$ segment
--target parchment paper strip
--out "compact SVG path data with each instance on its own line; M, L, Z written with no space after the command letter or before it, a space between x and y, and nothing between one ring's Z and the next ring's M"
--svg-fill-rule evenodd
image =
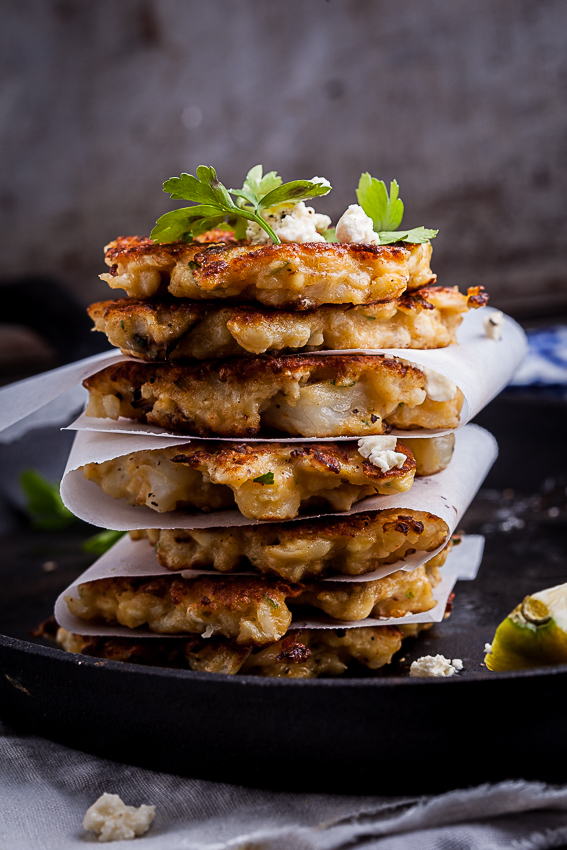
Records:
M366 626L437 622L442 620L449 595L458 579L475 579L482 557L484 538L478 535L471 535L464 538L462 543L450 553L441 572L442 579L433 592L438 604L430 611L398 618L369 618L356 622L339 621L323 616L310 619L293 619L290 629L309 628L356 628ZM130 567L130 548L140 546L144 541L133 542L122 539L114 548L114 557L103 556L58 597L55 607L55 617L60 626L77 634L142 637L173 637L155 633L146 628L130 629L120 626L91 625L71 614L65 601L65 597L78 595L77 586L86 581L112 576L132 575ZM141 555L136 575L173 575L158 564Z
M106 367L125 359L116 348L108 351L29 378L9 385L0 389L0 432L43 407L75 385L79 384L87 377ZM43 424L38 421L37 426Z

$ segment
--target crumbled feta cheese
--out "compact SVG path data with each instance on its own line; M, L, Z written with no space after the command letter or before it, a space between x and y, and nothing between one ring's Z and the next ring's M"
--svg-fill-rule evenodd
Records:
M332 220L327 215L316 213L313 207L309 207L302 201L291 207L286 207L277 212L262 211L262 216L272 228L280 240L285 243L294 242L298 243L317 242L326 242L322 232L329 228ZM246 231L246 238L257 244L267 244L271 242L270 236L255 222L250 222Z
M332 188L330 182L325 178L324 178L316 176L312 178L310 182L314 183L331 188Z
M488 643L486 643L484 649L485 654L489 654L492 653L492 644Z
M400 452L395 452L397 438L392 436L372 436L363 438L358 441L358 450L361 455L366 458L374 465L378 467L385 473L394 467L401 468L406 460L407 456Z
M424 367L420 367L424 373L426 378L426 384L425 389L428 397L433 401L443 402L450 401L455 397L457 390L456 385L447 377L439 373Z
M336 228L336 237L338 242L352 243L379 244L379 236L373 229L373 224L372 220L364 211L360 205L352 204L347 209L338 222Z
M142 805L138 808L125 805L119 795L104 793L86 812L83 822L84 829L98 833L98 840L103 842L132 839L147 832L155 816L155 806L149 805Z
M504 318L504 314L500 311L493 311L487 316L485 318L483 323L485 332L488 337L496 341L500 340L502 333Z
M455 672L463 670L463 663L461 659L456 659L450 660L439 654L435 656L424 656L413 662L410 668L410 677L449 677L455 675Z

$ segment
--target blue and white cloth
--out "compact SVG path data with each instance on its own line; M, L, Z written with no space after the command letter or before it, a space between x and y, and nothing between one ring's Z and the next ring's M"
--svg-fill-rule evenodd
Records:
M515 387L536 387L557 388L557 394L567 398L567 326L555 326L542 329L527 330L529 350L525 359L513 377L510 386Z

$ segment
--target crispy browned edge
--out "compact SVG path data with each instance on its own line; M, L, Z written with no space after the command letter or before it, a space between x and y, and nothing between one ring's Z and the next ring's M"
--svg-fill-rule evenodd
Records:
M175 463L182 463L197 468L212 457L219 466L228 465L245 465L250 459L288 449L288 445L284 443L254 444L250 445L237 443L220 447L216 444L200 444L187 453L182 452L171 459ZM291 451L291 458L308 457L312 465L317 466L336 474L341 474L341 462L350 463L349 449L357 448L356 442L339 444L313 444L301 445ZM366 477L382 481L386 478L395 478L408 473L417 466L411 451L398 440L396 446L396 451L405 453L406 459L401 469L396 467L385 472L365 458L363 459L363 470Z
M146 362L123 362L106 368L85 379L83 385L88 389L96 386L98 375L109 374L111 380L125 378L134 386L138 387L143 383L152 382L162 377L173 383L184 378L205 379L214 373L223 382L234 380L244 381L256 378L263 372L276 375L284 373L291 374L297 370L321 367L332 371L338 379L351 367L355 365L371 367L378 361L400 377L404 377L409 371L421 374L421 370L416 367L382 355L322 355L314 353L279 356L261 355L251 358L230 358L225 360L200 362L190 366L184 366Z

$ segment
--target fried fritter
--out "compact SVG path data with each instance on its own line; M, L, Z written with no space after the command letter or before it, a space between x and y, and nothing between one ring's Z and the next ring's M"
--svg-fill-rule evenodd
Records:
M403 639L430 627L431 623L399 626L381 626L340 629L311 629L290 631L281 640L263 647L247 647L217 636L206 639L199 637L161 640L154 638L93 637L74 634L59 627L56 639L58 645L66 651L115 661L187 669L203 672L233 675L237 673L288 678L314 678L320 675L341 675L352 661L359 662L374 671L389 663L394 655L401 647Z
M153 631L160 634L219 634L245 646L261 646L283 638L293 617L289 605L308 606L322 611L332 618L346 622L362 620L368 617L401 617L407 614L426 612L436 605L432 590L439 581L438 569L425 565L410 572L398 571L378 580L350 583L322 583L292 584L277 580L250 576L181 578L176 576L132 577L114 577L95 580L81 584L78 589L79 598L70 595L64 598L71 613L83 620L92 623L119 624L133 629L146 624Z
M293 582L335 575L359 576L385 565L395 563L416 552L430 552L439 547L447 538L448 530L446 523L435 515L421 511L390 509L342 517L323 517L311 520L255 526L189 530L183 529L168 529L131 532L133 538L148 537L162 566L174 571L212 568L223 573L250 569Z
M105 248L105 260L111 271L100 276L113 288L124 289L130 297L148 298L158 293L168 292L176 298L204 299L235 298L258 301L263 304L295 310L311 309L326 304L364 304L395 299L409 288L420 288L435 281L429 265L431 253L431 245L383 246L326 242L273 244L260 246L244 242L207 245L186 242L156 243L145 237L118 237Z
M106 333L110 343L120 348L124 354L144 360L177 362L258 354L266 352L396 348L440 348L456 342L456 330L468 308L483 306L488 300L481 287L469 288L467 297L455 288L430 287L388 302L361 306L341 305L320 307L317 311L294 312L250 305L222 306L176 299L144 300L126 299L94 303L88 310L97 330Z
M178 433L192 433L201 436L247 437L273 431L306 437L363 436L387 433L390 425L405 428L456 428L464 397L458 388L450 401L433 401L427 394L428 380L424 371L416 366L384 355L314 355L263 356L209 362L187 367L158 364L124 362L106 368L85 380L83 385L90 391L86 416L116 419L121 416L157 425Z
M112 498L122 498L132 505L145 505L158 512L196 508L207 512L236 506L244 516L252 519L277 520L294 518L302 508L324 505L335 511L349 510L355 502L369 495L404 492L410 489L415 475L415 462L410 451L398 442L395 451L406 455L403 467L383 471L361 456L354 443L290 445L275 443L244 445L204 443L153 450L144 450L98 464L91 463L82 467L85 477L101 486Z

